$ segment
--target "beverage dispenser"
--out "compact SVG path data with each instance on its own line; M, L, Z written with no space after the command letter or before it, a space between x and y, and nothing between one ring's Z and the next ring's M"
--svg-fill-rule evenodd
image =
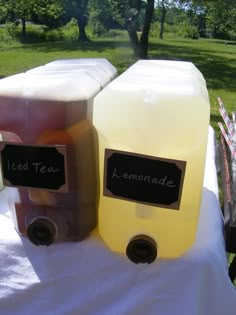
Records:
M166 258L172 258L180 256L190 248L195 239L201 201L210 111L208 94L205 81L199 70L190 62L152 60L145 61L141 59L108 85L94 99L93 123L98 133L99 150L100 192L98 223L99 232L110 249L116 252L127 254L130 260L136 263L152 263L157 257Z
M18 193L15 199L9 193L9 200L16 228L21 234L26 236L36 245L49 245L56 241L70 241L83 240L97 224L98 181L98 173L96 147L97 143L96 133L91 121L94 97L104 87L107 76L100 76L95 79L96 65L94 65L94 78L86 71L44 71L31 71L6 78L0 81L0 132L2 139L0 146L1 150L1 166L4 186L16 187Z

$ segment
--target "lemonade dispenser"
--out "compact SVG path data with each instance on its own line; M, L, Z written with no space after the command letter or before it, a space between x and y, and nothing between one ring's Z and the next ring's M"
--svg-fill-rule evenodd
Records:
M152 263L157 257L166 258L172 258L180 256L190 248L195 239L202 193L210 110L208 94L205 81L201 73L192 63L188 62L157 60L140 60L109 84L94 99L93 123L98 132L100 183L101 189L99 207L98 224L99 232L105 242L112 251L126 254L130 260L136 263Z
M94 97L104 87L107 80L107 75L96 77L96 65L94 65L93 76L85 69L81 71L29 71L0 80L0 132L2 139L0 143L0 151L3 185L13 187L9 191L9 202L16 228L21 234L27 236L34 245L49 245L56 241L78 241L84 239L97 224L98 178L97 155L96 151L97 141L96 133L91 121ZM12 194L11 190L15 190L16 194Z

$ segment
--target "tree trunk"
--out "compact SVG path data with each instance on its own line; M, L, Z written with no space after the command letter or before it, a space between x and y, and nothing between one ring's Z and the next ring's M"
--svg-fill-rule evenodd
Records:
M160 39L163 39L164 27L165 20L166 14L166 8L164 2L164 0L162 0L162 11L160 25L160 33L159 35Z
M127 21L126 26L129 36L131 44L133 51L135 57L140 57L140 45L138 36L137 31L136 31L132 21L131 19Z
M26 21L25 17L22 17L22 35L21 33L23 40L25 38L26 34Z
M84 42L89 41L88 37L87 37L85 29L87 27L82 23L78 23L79 31L79 36L78 40L82 42Z
M147 3L145 14L144 23L142 33L140 39L140 55L139 57L143 59L147 59L148 57L148 47L149 33L153 15L154 9L154 0L148 0Z
M88 11L87 13L88 0L78 0L76 1L78 6L77 9L78 9L77 18L79 30L79 35L78 40L84 42L89 41L89 39L87 36L86 32L86 28L88 21Z
M148 57L148 45L149 33L153 14L154 10L154 0L148 0L147 3L145 12L144 23L142 31L142 33L139 39L135 26L134 22L140 14L141 7L141 2L139 2L140 5L137 6L137 13L135 14L126 21L126 28L128 32L131 44L133 49L134 55L135 57L143 59L147 59Z

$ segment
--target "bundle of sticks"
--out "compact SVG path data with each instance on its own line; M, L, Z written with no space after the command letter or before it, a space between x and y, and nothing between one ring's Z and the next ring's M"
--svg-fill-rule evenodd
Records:
M219 149L219 153L221 166L222 188L224 200L223 201L223 213L225 229L226 247L226 251L236 253L236 112L232 112L232 120L229 116L221 99L222 98L218 98L219 106L219 110L224 121L225 128L221 122L218 123L221 133Z

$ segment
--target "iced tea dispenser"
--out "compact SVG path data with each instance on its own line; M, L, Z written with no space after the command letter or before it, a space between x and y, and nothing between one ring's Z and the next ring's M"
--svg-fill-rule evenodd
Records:
M98 133L100 181L101 191L100 196L98 222L99 232L110 249L127 255L132 262L139 263L151 263L158 257L172 258L180 256L190 248L195 238L201 200L206 151L210 110L208 94L205 81L199 70L191 62L151 60L145 61L141 59L108 85L94 99L93 123Z
M16 198L9 194L9 200L16 228L22 234L27 236L36 245L49 245L56 241L63 241L68 240L75 241L84 239L97 224L98 179L97 152L96 154L97 139L95 130L91 122L94 96L100 91L107 81L107 75L96 77L96 65L94 65L93 76L86 71L51 71L45 72L35 71L23 73L0 80L0 132L2 139L0 143L1 166L3 178L3 184L17 191Z

